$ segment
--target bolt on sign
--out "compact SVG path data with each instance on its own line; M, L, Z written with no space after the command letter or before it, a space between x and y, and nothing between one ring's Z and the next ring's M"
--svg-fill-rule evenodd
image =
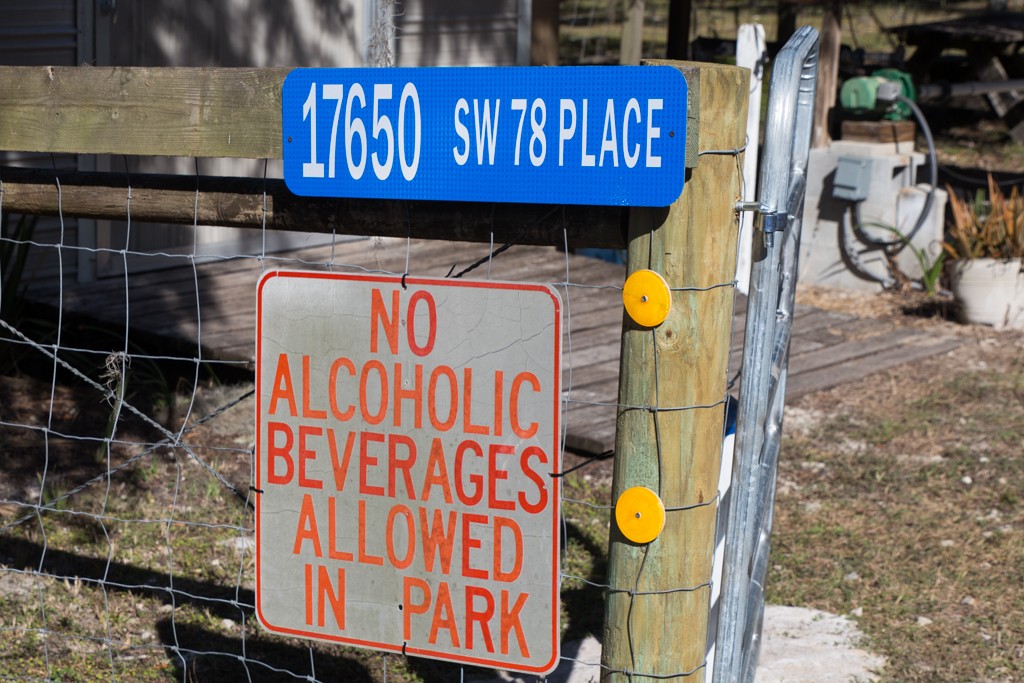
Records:
M554 289L542 285L271 270L259 281L257 322L256 559L256 611L261 624L272 632L541 675L553 669L558 660L559 494L560 436L560 299Z

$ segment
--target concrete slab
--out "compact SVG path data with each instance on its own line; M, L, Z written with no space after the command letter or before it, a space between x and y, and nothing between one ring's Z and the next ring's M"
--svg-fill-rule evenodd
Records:
M885 666L885 659L859 648L862 635L854 622L847 617L807 608L768 605L766 609L759 662L756 679L757 683L849 683L878 680L877 673Z
M762 645L756 677L757 683L862 683L879 679L877 673L885 666L885 659L859 648L862 635L854 622L847 617L807 608L768 605L765 610ZM563 660L559 667L545 679L547 683L600 683L601 645L595 638L563 644ZM534 683L540 679L531 676L523 677L500 672L495 678L471 678L476 683Z

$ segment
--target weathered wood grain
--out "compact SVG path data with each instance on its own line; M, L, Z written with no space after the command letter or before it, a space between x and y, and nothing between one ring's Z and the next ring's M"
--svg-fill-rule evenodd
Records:
M471 202L405 201L298 197L290 192L282 180L276 179L147 175L134 174L130 179L119 173L75 173L4 167L0 171L4 192L4 208L13 212L117 220L125 217L129 181L132 194L132 219L140 223L196 224L352 235L403 237L502 244L507 242L550 246L623 248L626 211L614 207L501 204Z
M644 486L658 493L667 508L710 504L667 514L663 531L650 544L632 544L613 523L609 553L609 569L602 660L610 683L633 681L633 675L670 678L693 671L692 680L703 681L715 521L717 484L721 460L725 394L734 289L723 287L701 292L674 292L669 317L655 329L643 328L627 320L623 332L620 382L616 433L613 500L633 486ZM734 207L742 180L736 159L726 155L700 156L681 198L667 210L633 209L628 240L628 270L650 269L661 274L672 288L705 287L734 279L738 220ZM696 63L681 67L690 86L689 111L696 119L702 149L742 148L746 128L749 70Z
M3 66L0 71L0 149L10 151L92 154L112 154L273 159L281 158L281 85L290 68L263 68L21 67Z

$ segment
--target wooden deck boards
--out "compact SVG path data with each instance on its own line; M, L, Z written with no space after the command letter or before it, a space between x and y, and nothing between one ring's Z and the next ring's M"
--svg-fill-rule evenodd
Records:
M286 258L224 260L157 271L107 279L85 285L64 284L63 308L113 324L123 324L127 317L130 328L166 337L194 347L201 358L252 362L254 347L256 282L265 268L323 268L332 258L331 246L289 252ZM542 247L514 247L469 273L465 277L555 283L562 293L565 322L563 389L568 390L567 448L596 454L613 448L622 314L620 291L625 272L623 267ZM920 330L896 326L893 321L864 318L800 306L795 313L787 394L790 398L853 381L879 370L953 349L960 343L953 337L932 338ZM440 277L462 270L488 254L488 246L423 241L410 242L391 239L348 242L333 246L332 269L404 273L408 254L409 272L414 275ZM730 377L739 366L745 318L739 306L731 335ZM55 288L36 290L34 297L56 305L60 292Z

